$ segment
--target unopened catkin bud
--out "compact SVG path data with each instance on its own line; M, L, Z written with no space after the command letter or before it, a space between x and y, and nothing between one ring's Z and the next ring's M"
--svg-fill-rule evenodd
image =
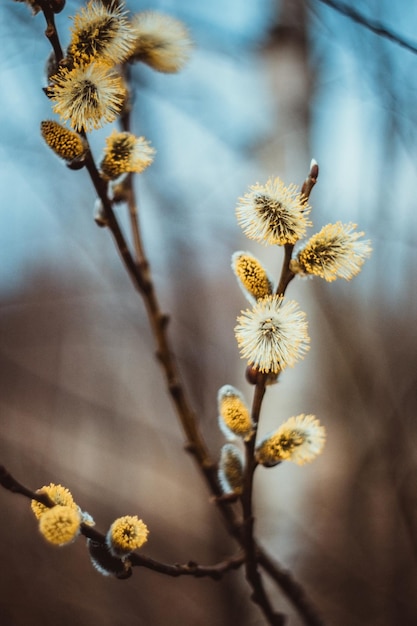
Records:
M218 475L220 484L224 494L234 493L238 495L242 493L243 483L243 473L244 465L242 453L237 447L232 444L226 444L222 447L219 464Z
M252 302L270 295L273 293L273 284L266 271L259 260L249 253L242 251L236 251L232 257L232 268L245 295Z
M129 561L126 559L123 560L110 554L108 546L90 539L87 539L87 546L92 564L98 572L105 576L115 576L116 578L123 579L130 577L132 573L131 567Z
M41 133L48 146L61 158L69 162L80 160L86 152L86 145L82 137L77 133L68 129L60 124L52 120L41 121Z
M253 429L253 425L249 409L245 402L241 392L231 385L225 385L218 390L218 401L219 423L220 428L228 439L238 437L247 438L251 436Z

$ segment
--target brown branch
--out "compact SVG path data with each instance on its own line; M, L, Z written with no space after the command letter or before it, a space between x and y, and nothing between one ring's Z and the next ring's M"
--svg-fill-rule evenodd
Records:
M50 508L56 504L49 498L47 494L34 492L27 488L16 480L8 471L3 465L0 465L0 485L9 491L13 493L19 494L31 499L33 499L39 502L45 506Z
M316 161L314 159L311 161L309 174L303 183L300 194L306 202L308 202L311 192L317 181L319 173L319 167Z
M191 560L186 564L168 564L160 562L141 554L135 553L129 554L129 561L132 566L140 566L168 576L177 577L185 575L192 576L197 578L208 577L218 580L228 571L239 568L244 563L244 556L241 554L231 557L217 564L208 566L200 565ZM11 475L5 467L0 465L0 485L10 492L22 495L31 500L35 500L43 504L49 508L53 508L57 504L51 500L47 494L31 490L20 483ZM80 530L85 537L101 545L106 546L106 536L98 531L94 527L83 523Z
M287 287L295 275L290 268L290 262L292 257L292 253L294 248L294 244L284 244L284 258L280 278L276 292L278 296L284 296ZM317 181L319 171L318 164L313 160L312 160L309 173L302 186L300 194L303 201L307 204L312 190Z
M255 455L256 434L263 400L266 389L267 374L258 372L255 377L255 388L252 406L252 419L254 426L254 431L251 439L245 442L245 468L243 482L243 490L241 498L244 521L243 534L243 544L246 555L246 577L253 590L252 600L257 603L271 624L282 624L284 619L283 615L274 612L264 588L263 581L258 569L259 555L258 548L254 537L253 490L254 473L257 466ZM290 282L294 277L294 273L290 269L290 263L294 244L285 244L284 249L284 258L281 271L281 275L276 293L283 297ZM319 169L314 159L311 163L309 173L302 186L300 193L303 202L307 203L311 192L317 180ZM287 590L294 590L287 578L278 570L278 580L281 575L287 584ZM297 595L293 593L293 597L298 599Z
M186 437L186 448L194 457L201 470L213 496L221 496L222 492L217 477L217 466L211 458L208 449L197 425L197 419L188 399L180 377L179 370L171 348L167 333L168 317L162 313L154 288L147 260L143 251L140 265L134 261L125 238L120 228L112 206L112 202L108 196L107 183L102 179L94 161L90 150L87 151L85 164L104 209L106 224L110 230L123 263L134 285L143 298L148 318L157 348L157 356L164 374L167 387ZM217 503L230 533L236 538L240 532L240 525L230 503L219 499ZM132 202L134 202L133 191L132 187Z
M169 565L154 560L149 557L133 552L129 557L132 566L142 566L160 573L175 577L186 575L198 577L210 577L217 580L226 572L240 567L244 561L244 555L240 554L229 558L215 565L207 566L199 565L192 561L184 565L175 564ZM259 562L268 574L276 581L287 597L291 599L308 626L324 626L315 615L315 611L302 588L293 578L290 573L281 568L277 563L272 562L263 549L257 546L257 553ZM39 493L24 486L13 477L4 466L0 465L0 485L13 494L19 494L29 499L36 500L49 508L56 505L45 493ZM81 524L81 533L87 538L101 545L105 545L105 535L88 525Z
M123 190L129 213L130 224L131 228L134 248L135 249L136 261L141 268L142 273L148 273L148 263L146 257L139 226L139 219L137 205L133 187L133 174L128 174L128 175L123 183Z
M129 173L122 184L124 198L128 207L131 230L137 263L141 266L143 272L148 272L148 265L140 231L137 201L134 191L133 184L133 174ZM120 117L119 122L121 127L124 132L131 132L131 104L129 101L124 108ZM121 69L126 84L129 84L130 78L130 67L128 63L123 63Z
M59 36L56 28L55 21L55 12L52 7L51 2L47 0L37 0L40 7L44 15L47 25L47 27L45 31L45 35L48 39L53 49L55 56L55 64L57 65L63 58L63 51L60 42Z
M294 246L293 244L284 244L284 258L281 273L280 279L276 290L276 294L283 297L288 286L288 285L294 277L295 275L290 268L290 263Z
M224 519L230 533L239 543L245 551L247 579L253 591L252 600L259 605L271 625L276 626L283 624L283 616L274 612L265 591L257 567L258 552L266 557L258 546L253 533L252 497L253 477L256 466L253 455L255 440L254 436L247 451L247 459L251 458L250 469L246 474L247 484L244 491L247 499L243 505L245 521L242 528L229 500L223 498L217 479L216 467L210 460L209 454L196 423L195 416L188 403L182 385L177 383L179 379L166 332L166 319L160 312L147 262L139 268L135 265L135 272L130 274L135 284L136 271L142 277L142 270L146 272L147 290L140 290L144 300L152 330L158 347L158 357L166 377L168 389L174 402L177 414L187 438L187 448L195 457L199 467L205 478ZM303 595L297 591L302 588L284 571L275 566L275 581L289 599L298 601ZM252 421L258 423L264 394L266 387L266 377L258 373L252 408ZM316 179L312 179L311 171L302 188L302 193L309 195ZM105 208L109 203L112 215L111 202L107 196L107 188L103 197L102 183L96 182L95 187L101 190L101 199ZM305 619L306 626L316 626L315 622L307 620L303 604L295 607ZM117 246L120 238L113 236ZM112 222L109 222L109 227L113 235ZM93 169L89 172L98 175ZM122 260L125 261L124 254L121 254ZM127 247L124 241L122 245Z
M149 287L145 282L142 274L135 262L131 254L125 238L120 228L112 207L112 203L108 195L107 188L107 183L101 178L94 161L89 148L85 157L85 166L88 171L99 198L102 204L107 225L113 236L117 248L124 265L136 289L143 295ZM84 133L84 138L88 145L87 138Z
M107 193L107 186L101 178L90 153L85 163L103 205L108 225L120 254L134 284L143 297L152 331L157 345L157 354L165 376L168 390L173 401L179 419L187 439L186 447L194 456L200 469L204 476L219 508L230 533L238 541L245 551L246 575L248 582L252 588L252 600L260 607L271 626L281 626L284 622L284 615L275 612L266 593L257 566L257 558L258 548L253 531L254 520L252 510L253 477L256 466L254 459L255 435L246 447L247 467L245 481L246 485L242 499L244 523L240 524L230 501L221 498L222 493L217 478L216 465L212 462L206 445L198 428L195 415L189 403L183 386L180 380L178 369L170 347L166 329L168 318L161 313L143 248L141 250L142 263L138 265L134 261L119 226ZM258 424L264 393L266 388L266 377L258 374L252 409L252 420ZM301 192L307 199L316 181L318 170L316 166L311 168L309 175L304 184ZM278 570L280 580L286 581L286 590L293 590L284 572ZM131 202L135 203L133 186L131 188ZM289 264L287 256L283 262ZM299 597L295 594L291 597Z
M290 572L282 568L275 562L260 548L258 551L258 562L268 574L277 584L293 605L306 625L311 626L325 626L324 622L316 609L307 596L302 586L295 580Z
M258 549L254 535L254 522L252 498L253 498L253 484L254 474L257 464L254 453L255 449L256 435L262 402L266 388L266 374L259 374L255 388L252 406L252 419L254 426L254 431L250 439L245 442L245 466L243 482L243 490L241 498L244 522L243 523L243 538L242 545L245 550L245 566L246 578L252 589L251 600L259 606L269 623L274 626L281 626L285 621L284 615L275 612L265 590L261 576L258 569Z
M211 566L204 566L191 561L186 564L165 564L154 560L146 556L134 552L129 558L132 566L142 566L162 574L173 577L186 576L191 576L197 578L211 578L214 580L220 580L224 574L232 570L238 569L244 562L244 555L240 554L229 558L221 562Z
M245 550L245 556L233 557L214 566L201 566L193 562L183 565L166 565L133 552L129 560L134 565L143 566L171 576L190 575L198 577L207 576L218 579L224 572L240 566L245 559L247 579L253 590L252 599L257 603L272 626L283 626L284 616L274 611L265 590L257 567L259 562L289 597L298 603L303 596L295 593L291 577L276 565L272 567L270 561L258 546L253 533L254 520L252 510L253 477L256 464L254 457L255 435L247 447L248 468L245 479L246 490L242 498L244 517L244 525L240 524L231 502L223 498L217 477L216 464L212 461L206 444L198 428L195 414L192 409L180 378L179 371L168 340L167 331L168 317L161 312L154 288L144 250L141 242L136 203L131 177L128 183L128 203L137 260L134 259L113 210L113 204L108 194L107 183L101 177L89 149L86 155L85 165L102 204L108 228L112 235L122 261L135 287L143 298L150 324L157 346L157 355L164 373L168 389L187 440L186 447L193 455L215 499L229 532ZM44 500L43 495L32 492L16 481L4 468L0 468L0 484L8 490L42 502L47 506L54 506L49 499ZM39 0L43 7L48 27L46 33L54 51L57 63L62 60L63 55L55 25L52 7L46 0ZM256 383L253 405L254 423L258 421L265 389L266 377L261 376ZM105 537L89 525L81 524L81 531L87 538L99 545L105 545ZM301 193L307 198L314 184L311 170ZM129 128L130 119L127 111L122 122L125 128ZM289 280L279 293L284 293ZM316 623L306 621L310 626ZM120 578L127 577L121 572ZM285 260L289 264L288 253Z

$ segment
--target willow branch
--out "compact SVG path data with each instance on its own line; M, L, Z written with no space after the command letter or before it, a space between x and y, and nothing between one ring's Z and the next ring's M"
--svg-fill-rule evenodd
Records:
M282 568L275 562L260 548L258 551L258 561L268 575L271 577L294 606L306 625L311 626L325 626L324 622L315 607L307 596L302 586L295 580L290 572Z
M245 442L245 467L243 481L243 491L241 496L243 515L243 544L245 551L245 566L246 578L252 589L252 601L257 604L271 625L282 625L285 620L283 615L275 612L266 593L261 576L258 570L258 561L256 541L254 535L254 520L252 503L254 474L257 464L255 457L255 449L256 435L262 402L266 387L266 374L259 375L255 388L252 406L252 421L254 425L254 431L250 439Z
M55 56L55 60L56 66L63 58L63 53L55 23L55 12L58 12L58 10L53 10L51 6L51 2L47 0L37 0L38 3L44 15L47 26L45 31L45 35L48 39L53 49ZM62 9L64 5L62 2Z
M261 577L257 568L257 556L258 548L253 531L254 520L252 510L253 477L256 466L254 459L255 435L247 445L247 467L244 494L242 500L244 522L242 527L230 502L221 498L222 493L217 478L217 466L211 460L207 447L197 425L196 417L189 403L183 386L181 382L176 362L171 351L166 329L168 318L161 313L144 251L142 250L142 264L136 264L131 255L112 208L112 204L107 192L107 186L101 178L90 153L85 163L96 190L103 204L108 226L130 277L143 298L151 327L157 346L157 355L165 375L167 386L175 407L177 415L187 439L186 447L193 454L222 514L229 531L245 550L246 577L252 589L252 600L260 607L271 626L281 626L284 622L283 615L275 612L265 591ZM267 377L260 375L256 384L252 410L252 421L258 424ZM302 193L307 198L315 182L310 173L302 188ZM280 571L280 580L286 580L285 573ZM133 188L131 188L132 202L135 202ZM287 588L292 589L291 584L287 583Z
M10 492L22 495L28 498L33 499L39 502L45 506L49 508L55 505L46 493L40 493L34 492L23 485L16 480L7 470L3 465L0 465L0 485L2 486Z
M287 287L295 275L290 268L290 262L292 257L292 253L294 248L294 244L287 244L284 245L284 258L280 278L276 292L278 296L284 296ZM300 194L303 201L307 204L312 190L317 181L319 170L317 163L313 160L312 160L309 173L302 186Z
M246 558L245 566L247 579L253 590L252 598L260 607L269 620L271 624L282 623L283 616L274 612L265 591L262 579L258 569L258 556L257 547L254 535L253 490L254 473L257 466L255 455L255 448L257 431L263 399L265 394L267 374L257 373L252 408L252 421L254 425L254 431L251 438L245 442L245 467L243 480L242 505L244 521L243 535ZM294 244L286 244L284 248L284 257L280 279L277 289L277 295L284 297L287 286L294 277L294 273L290 269L290 264ZM301 188L300 195L303 202L307 203L311 192L317 180L318 174L318 164L313 160L310 166L310 171Z
M107 185L100 175L89 150L86 156L86 167L103 206L106 222L124 265L134 285L143 298L148 318L157 348L157 356L165 377L167 387L175 408L177 416L181 424L186 437L186 449L193 455L203 474L211 492L216 496L221 496L222 492L217 477L217 466L211 458L207 447L198 427L196 416L190 404L180 377L179 370L171 348L167 332L168 317L162 313L154 288L147 260L143 252L142 263L138 265L133 258L112 207L112 203L108 195ZM229 502L218 500L218 506L230 532L235 538L239 533L239 524L235 514Z
M177 415L187 438L187 448L196 458L199 468L206 480L230 533L245 550L245 561L250 563L246 570L249 574L248 581L252 588L254 602L258 604L271 625L276 626L283 624L283 616L274 612L266 595L256 565L257 555L260 549L253 534L252 497L252 486L254 467L247 475L248 485L245 492L250 495L244 509L245 522L242 528L229 501L221 498L222 494L217 479L216 465L212 463L204 441L197 427L195 416L187 400L184 389L179 381L176 363L172 355L166 331L167 318L161 314L153 286L147 263L138 268L131 257L126 257L127 244L120 236L116 217L113 212L110 200L107 195L107 189L99 179L99 175L96 168L90 165L89 171L106 212L106 216L114 216L108 223L121 257L127 268L131 278L143 297L150 323L158 349L158 357L164 372L170 394L173 400ZM263 397L265 392L266 377L258 374L252 409L252 419L256 425L259 420ZM274 580L289 599L296 600L301 596L294 591L292 580L285 571L275 568L276 576ZM141 270L146 267L146 289L142 290L140 286L143 281ZM316 626L314 622L305 619L306 626ZM294 606L304 618L303 607ZM250 455L253 461L254 456L252 451ZM140 276L139 285L136 276ZM297 589L301 589L297 582Z
M130 224L137 263L141 266L143 272L148 272L148 266L145 251L140 230L137 202L134 191L133 184L133 174L129 173L122 184L124 198L127 204L129 214ZM131 103L128 102L121 114L119 122L121 127L124 132L131 132ZM128 63L123 63L121 68L126 84L129 84L130 78L130 68Z
M224 574L230 571L235 570L241 567L244 561L244 555L240 554L229 558L217 564L211 566L201 565L191 561L186 564L165 564L154 560L146 556L135 553L129 559L133 566L142 566L162 574L173 577L186 576L191 576L197 578L211 578L214 580L220 580Z
M149 268L145 252L139 225L139 218L136 198L135 197L133 185L133 175L129 173L123 183L123 191L128 209L133 241L137 262L140 266L143 273L147 273Z
M290 268L290 263L294 246L293 244L284 244L284 258L281 273L280 279L276 291L277 295L283 297L285 293L286 289L291 281L295 275Z
M226 572L239 568L244 563L244 556L240 554L230 557L217 564L207 566L198 564L191 560L186 564L169 564L163 563L144 555L137 553L133 553L129 555L129 561L132 566L141 566L159 573L173 577L186 576L192 576L197 578L208 577L218 581ZM46 493L33 491L23 485L14 478L4 466L0 465L0 485L9 491L13 493L19 494L31 500L35 500L49 508L55 507L56 503L52 501ZM87 538L101 545L106 546L106 536L98 531L93 527L87 524L81 523L80 532Z
M166 565L135 553L131 557L132 564L146 567L173 576L185 575L218 577L224 572L240 566L245 559L247 579L253 590L252 599L260 606L271 626L281 626L284 622L284 616L274 611L267 596L257 567L259 558L263 555L262 565L288 596L293 588L290 577L276 566L268 568L270 562L258 546L253 533L252 497L253 477L256 466L254 459L255 436L247 449L248 457L250 451L251 463L246 478L247 484L246 493L243 497L244 522L243 527L230 501L221 498L222 494L218 480L216 464L212 461L207 447L197 425L196 417L185 391L167 334L168 317L162 313L155 292L146 256L142 245L132 179L128 176L128 187L130 198L128 202L136 256L135 261L113 210L113 204L108 193L107 181L102 180L89 148L86 155L85 165L104 210L106 225L110 231L119 254L133 284L142 297L157 347L157 353L176 412L187 440L186 447L193 455L217 503L229 532L245 550L245 556L233 557L214 566L201 566L193 562L183 565ZM34 493L16 481L5 469L0 467L0 484L8 490L39 501L48 506L54 505L49 499L44 500L43 495ZM57 62L63 59L51 5L45 0L39 0L43 7L48 27L46 34L53 48ZM253 406L253 420L258 423L266 381L264 376L256 384ZM81 532L92 541L104 546L104 536L89 525L81 524ZM310 180L302 193L307 197L314 183L310 174ZM129 129L130 120L128 112L122 122Z
M175 577L186 575L198 577L210 577L217 580L226 572L240 567L244 561L244 555L239 554L229 558L215 565L207 566L198 565L192 561L184 565L175 564L170 566L134 552L129 558L133 566L142 566L160 573ZM323 622L316 616L315 611L302 588L294 579L289 572L283 569L276 563L271 560L261 547L257 546L257 553L259 562L271 578L276 582L283 592L292 602L308 626L323 626ZM49 508L56 506L46 493L33 491L16 480L4 466L0 465L0 485L13 494L19 494L31 500L35 500ZM105 545L105 536L94 528L85 524L81 524L81 532L84 536L101 545Z

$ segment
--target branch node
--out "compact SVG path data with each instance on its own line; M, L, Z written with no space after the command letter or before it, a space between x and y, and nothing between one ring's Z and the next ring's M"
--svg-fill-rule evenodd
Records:
M159 324L161 329L164 330L168 325L170 321L170 316L167 314L161 314L159 320Z

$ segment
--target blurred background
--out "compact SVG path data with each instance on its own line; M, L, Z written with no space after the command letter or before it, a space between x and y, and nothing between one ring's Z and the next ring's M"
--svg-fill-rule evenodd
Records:
M312 464L300 468L289 463L270 470L260 468L256 477L256 530L261 541L302 584L329 626L415 626L417 622L417 456L416 269L417 54L317 0L263 0L253 4L238 0L130 2L132 12L154 8L185 21L196 45L191 61L179 75L167 76L138 65L133 70L136 97L132 131L145 136L158 151L154 164L136 180L145 243L163 309L171 315L170 335L203 433L215 458L224 442L217 426L216 392L222 384L233 384L252 400L233 333L236 317L246 304L229 266L232 252L246 249L263 261L273 275L280 274L281 252L245 239L235 220L235 203L251 184L278 175L287 183L302 184L313 156L320 165L320 178L312 194L314 232L330 221L354 221L372 242L374 253L351 283L293 280L288 292L308 315L312 348L303 362L285 374L267 393L260 428L261 436L298 413L315 413L329 432L325 452ZM33 18L27 6L8 0L0 5L1 133L0 156L1 207L0 262L0 460L15 477L33 490L51 482L65 484L103 532L119 515L139 514L151 529L145 553L164 562L216 563L236 551L188 454L160 374L143 307L123 269L108 232L93 223L95 194L85 171L69 171L45 145L38 130L41 120L54 118L42 89L44 64L50 50L42 14ZM39 535L27 499L0 491L0 623L4 626L99 625L255 626L264 623L261 614L250 602L243 572L231 572L220 581L169 578L138 568L127 582L103 577L92 569L82 538L69 547L54 549ZM371 24L379 24L416 46L417 6L405 0L359 0L351 5ZM56 19L64 44L68 43L69 18L83 3L73 0ZM304 624L280 591L274 591L274 605L296 626ZM90 136L97 159L112 127L108 126Z

